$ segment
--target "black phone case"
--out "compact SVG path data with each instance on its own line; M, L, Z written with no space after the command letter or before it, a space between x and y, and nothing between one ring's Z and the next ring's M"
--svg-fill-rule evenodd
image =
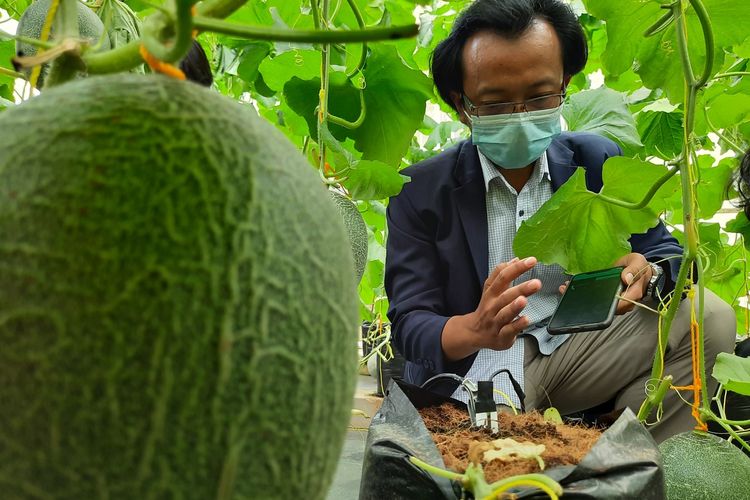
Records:
M602 330L610 326L614 320L617 304L619 300L618 297L622 292L622 285L621 283L616 292L606 319L600 322L594 323L555 327L553 324L557 311L562 303L562 297L547 326L547 332L552 335L568 334L582 332Z

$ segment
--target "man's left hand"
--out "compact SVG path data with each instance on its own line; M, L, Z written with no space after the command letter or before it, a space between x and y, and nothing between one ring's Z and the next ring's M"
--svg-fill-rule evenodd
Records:
M621 276L624 286L624 290L621 296L627 300L619 300L616 313L623 314L632 310L635 306L634 302L641 300L645 295L647 286L652 275L652 271L646 259L642 254L636 253L630 253L617 260L613 265L616 266L624 266Z

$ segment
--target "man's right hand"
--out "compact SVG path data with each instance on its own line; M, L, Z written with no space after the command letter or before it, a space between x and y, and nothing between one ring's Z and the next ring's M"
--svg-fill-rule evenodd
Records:
M499 264L485 282L479 305L475 311L466 315L451 317L446 324L441 339L443 352L447 359L453 361L465 358L483 348L498 350L505 350L512 346L517 335L528 326L528 319L520 314L527 304L527 297L541 290L541 282L536 278L511 287L513 281L534 267L537 261L533 256L522 260L515 259L509 262Z

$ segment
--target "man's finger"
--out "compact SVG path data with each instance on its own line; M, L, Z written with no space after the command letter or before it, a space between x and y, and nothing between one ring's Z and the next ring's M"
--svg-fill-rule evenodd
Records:
M516 262L519 258L515 258L508 262L503 262L497 265L493 270L489 277L484 282L483 290L486 290L495 280L500 273L512 263Z
M517 278L531 269L535 266L538 260L534 257L529 257L522 260L511 261L506 268L500 271L491 284L489 288L491 293L496 294L500 293L509 287L510 284Z
M528 297L539 291L542 287L541 281L537 279L533 279L521 283L515 286L511 287L497 295L492 295L486 303L486 310L489 312L494 312L495 315L503 308L507 306L520 297ZM511 318L506 321L510 321Z

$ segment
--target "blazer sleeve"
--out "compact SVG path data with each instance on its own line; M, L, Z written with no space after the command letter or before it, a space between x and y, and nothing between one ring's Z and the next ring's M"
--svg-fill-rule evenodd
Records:
M385 287L389 302L388 316L391 322L392 339L396 347L408 361L422 366L433 373L455 372L465 366L469 359L451 363L445 359L442 351L441 338L443 329L450 316L446 314L445 287L439 271L440 261L433 237L434 230L429 228L427 222L421 219L408 198L408 193L404 191L391 199L387 211L388 234L386 248Z

